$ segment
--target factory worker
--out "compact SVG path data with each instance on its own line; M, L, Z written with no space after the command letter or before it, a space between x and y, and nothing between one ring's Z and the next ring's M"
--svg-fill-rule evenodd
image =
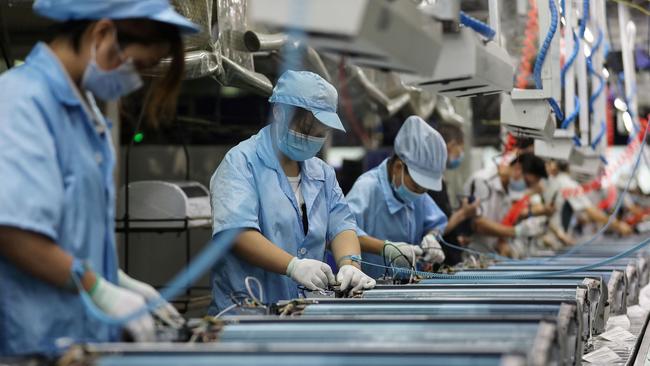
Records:
M595 205L583 194L569 194L579 190L580 184L569 175L569 163L551 160L546 163L546 168L549 175L549 181L547 187L544 192L545 200L552 201L556 209L555 215L551 216L550 224L554 228L559 239L566 244L571 244L573 241L568 234L570 228L571 216L583 213L587 217L589 221L603 225L608 222L609 216L602 210ZM620 235L624 236L632 234L632 228L625 222L614 218L611 225L611 229Z
M213 299L209 312L214 314L232 305L232 295L246 291L245 278L251 275L261 282L264 301L271 303L281 300L297 298L301 292L299 286L311 290L325 290L338 283L343 291L374 288L375 282L363 273L351 257L360 255L359 243L355 233L355 222L336 179L334 170L316 156L332 129L345 131L336 112L338 96L335 88L318 75L304 71L287 71L279 79L271 97L273 122L258 133L229 151L212 177L210 185L213 210L213 235L217 236L230 229L242 229L236 239L231 253L214 267L212 279ZM340 268L335 277L330 266L323 262L327 247L331 250Z
M447 161L447 148L441 135L419 117L411 116L404 122L395 139L393 156L385 160L377 167L361 175L348 194L347 198L358 225L357 231L364 256L364 261L382 266L411 267L419 259L428 264L443 263L445 256L436 237L443 232L447 223L447 218L430 197L426 194L427 190L440 190L442 186L442 177ZM382 276L386 271L380 267L364 264L363 271L375 278Z
M199 31L195 25L175 12L167 0L35 0L34 9L38 14L59 22L50 43L37 43L23 64L0 75L0 254L0 356L35 354L57 357L63 346L81 342L103 342L119 340L120 329L105 324L90 316L82 303L74 278L79 278L83 291L87 291L96 307L111 316L123 316L142 308L146 302L161 296L149 285L136 281L119 271L114 236L114 154L110 123L100 113L94 98L104 101L115 100L141 87L140 71L156 65L162 58L172 56L171 66L152 92L148 107L150 121L173 108L182 77L184 55L181 33ZM147 314L127 324L126 328L136 340L152 340L154 333L152 317ZM159 310L160 315L179 326L182 319L171 306L165 302Z
M468 237L471 233L471 228L467 227L470 223L470 221L476 214L479 203L479 199L469 204L468 198L463 198L460 202L460 206L457 210L452 210L452 201L447 192L447 185L443 177L442 184L442 189L439 191L428 191L429 195L448 218L448 222L443 234L443 239L448 243L458 246L462 246L467 244ZM458 169L462 163L464 158L464 134L459 124L445 123L441 123L436 126L436 130L440 133L446 143L448 156L446 168L450 170ZM443 245L442 248L445 254L445 264L454 265L462 261L462 257L463 251L452 247Z
M512 206L509 193L514 190L524 192L528 189L538 187L541 180L547 176L544 163L541 159L530 153L525 153L518 156L508 165L499 165L497 173L489 175L484 171L478 171L470 178L464 188L465 194L472 199L480 199L479 216L473 220L473 233L470 248L483 252L499 251L503 254L507 254L511 251L507 240L499 239L529 238L541 235L545 231L546 216L542 215L529 217L512 226L501 222L507 216Z

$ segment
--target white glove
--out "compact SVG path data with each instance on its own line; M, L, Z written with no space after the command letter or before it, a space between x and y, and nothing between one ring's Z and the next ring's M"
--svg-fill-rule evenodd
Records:
M329 265L323 262L311 259L299 259L294 257L288 265L286 275L305 287L310 290L325 290L329 284L334 285L336 280Z
M534 216L526 219L522 221L515 226L515 236L518 238L526 238L539 236L545 233L545 226L547 219L545 216Z
M166 324L176 329L180 329L185 324L185 320L172 305L163 299L159 292L150 285L134 279L127 275L121 270L118 271L118 282L119 286L132 291L144 297L148 303L154 302L159 304L153 312L161 320Z
M445 254L436 238L436 236L434 233L430 233L425 235L421 243L422 248L424 253L423 260L428 263L435 264L444 262L445 258Z
M386 263L393 266L403 268L410 268L416 262L419 257L423 255L423 250L418 246L402 242L396 242L386 241L383 248L383 253Z
M349 291L353 293L357 292L363 289L364 290L374 288L376 284L376 281L362 272L361 270L356 267L352 265L343 265L339 270L337 276L337 280L340 284L340 290L344 291L348 289L349 286L353 288Z
M99 308L110 316L119 317L127 316L145 307L146 303L144 297L129 290L116 286L97 275L97 282L90 295L92 300ZM155 340L155 328L153 318L147 313L140 317L127 323L125 327L132 336L136 342L151 342Z

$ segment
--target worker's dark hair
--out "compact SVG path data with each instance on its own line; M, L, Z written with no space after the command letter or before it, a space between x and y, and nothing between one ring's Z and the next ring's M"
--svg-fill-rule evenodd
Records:
M510 165L520 164L522 168L523 174L531 174L541 178L547 178L548 176L546 170L544 161L540 158L531 153L525 153L518 156Z
M521 138L517 138L515 145L518 149L525 149L531 147L533 144L534 146L534 140L533 138L529 138L519 137Z
M559 171L564 172L568 172L569 170L569 163L565 161L563 161L555 160L556 163Z
M460 126L456 125L457 124L445 123L444 122L438 124L435 129L440 133L446 143L455 142L462 144L464 143L464 134Z
M304 108L285 104L281 103L275 103L274 106L282 109L284 113L291 116L292 122L296 124L293 128L304 134L309 135L314 127L314 121L312 112Z
M162 121L167 121L172 119L176 112L177 101L184 72L184 59L185 55L183 41L179 29L173 25L144 18L132 18L128 19L112 20L117 30L118 41L122 48L132 44L148 45L161 44L169 44L171 62L165 74L151 83L150 90L146 101L145 114L148 120L152 125L156 126ZM75 52L79 52L83 35L90 26L96 22L91 20L75 20L56 25L54 29L55 37L67 38L71 42Z

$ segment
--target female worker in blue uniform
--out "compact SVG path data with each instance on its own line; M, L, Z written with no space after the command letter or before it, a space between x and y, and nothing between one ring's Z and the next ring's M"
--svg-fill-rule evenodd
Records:
M355 222L336 179L334 170L315 156L322 146L330 129L344 130L336 111L338 97L335 88L319 76L310 72L287 71L280 77L271 97L274 121L252 137L230 150L213 175L210 186L213 209L213 235L219 235L229 229L243 230L237 237L232 251L223 261L215 265L213 272L213 301L209 312L214 314L232 305L232 295L246 290L245 280L248 275L260 280L265 301L272 303L282 299L291 299L299 296L298 284L312 290L325 289L338 282L343 290L359 290L373 287L375 282L364 274L350 257L360 255L359 243L355 233ZM335 278L329 266L323 261L327 244L332 251L340 269Z
M195 25L175 12L167 0L35 0L34 9L38 14L60 22L51 42L37 44L23 64L0 75L0 260L0 356L38 354L52 357L58 355L64 346L81 342L104 342L118 340L119 330L99 322L88 315L81 300L73 277L81 279L80 283L98 308L113 316L129 314L161 296L150 286L133 279L119 271L114 238L114 196L113 169L115 160L109 124L98 110L94 97L106 101L115 100L141 87L140 70L154 66L164 57L172 56L171 66L150 94L149 115L154 119L174 106L183 71L184 55L181 33L199 31ZM153 319L148 314L127 324L126 328L136 340L149 340L154 336ZM183 320L170 304L165 303L156 311L166 320L177 323Z
M358 233L364 255L364 261L373 264L364 264L363 270L374 278L378 278L387 271L379 266L412 267L421 259L425 268L444 261L445 257L436 236L443 233L448 219L428 194L424 194L429 190L440 190L442 186L442 178L447 159L447 147L441 135L419 117L411 116L404 122L395 139L393 157L387 159L378 166L359 177L348 194L348 202L358 224Z

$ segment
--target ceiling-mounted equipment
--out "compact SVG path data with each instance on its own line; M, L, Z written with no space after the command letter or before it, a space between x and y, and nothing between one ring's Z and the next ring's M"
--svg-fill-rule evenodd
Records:
M555 120L552 115L546 99L538 97L540 91L532 90L513 89L510 95L504 94L501 101L501 122L509 132L518 137L527 137L546 140L550 141L553 138L556 126Z
M485 42L473 29L463 28L458 33L444 33L441 52L433 73L428 76L415 76L403 75L405 82L422 88L428 91L451 97L465 97L509 91L513 89L514 68L510 56L505 49L501 47L495 42Z
M556 129L551 140L536 139L534 143L534 153L535 155L545 159L552 159L578 165L582 164L584 157L575 147L574 138L575 134L572 130L564 129Z
M279 31L306 37L307 44L320 51L347 55L352 63L359 65L431 76L441 51L442 25L421 12L415 3L410 1L365 0L250 0L249 14L252 21Z

